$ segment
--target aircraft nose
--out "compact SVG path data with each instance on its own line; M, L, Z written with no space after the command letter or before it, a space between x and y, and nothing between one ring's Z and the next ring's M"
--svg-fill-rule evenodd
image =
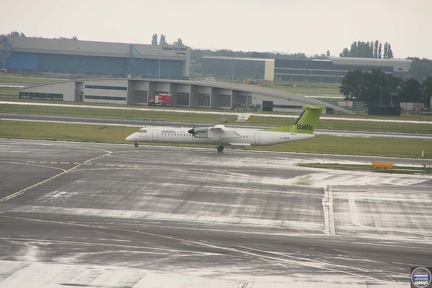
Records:
M129 141L135 141L135 137L136 139L135 134L137 133L134 133L132 134L125 138L127 139L124 140Z

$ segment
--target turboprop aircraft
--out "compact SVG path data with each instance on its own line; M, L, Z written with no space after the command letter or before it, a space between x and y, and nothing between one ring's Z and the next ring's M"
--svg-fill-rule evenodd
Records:
M180 143L207 144L217 144L217 152L222 152L225 146L243 147L271 145L294 141L304 140L314 137L313 133L322 111L326 107L320 106L303 106L303 112L293 126L287 126L276 128L263 129L228 127L221 125L217 125L210 127L197 127L191 128L159 126L145 126L138 131L128 136L125 141L130 141L135 143L135 147L138 147L138 142Z

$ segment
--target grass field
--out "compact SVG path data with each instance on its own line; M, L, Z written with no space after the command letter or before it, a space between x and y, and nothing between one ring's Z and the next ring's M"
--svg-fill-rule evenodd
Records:
M79 105L75 108L14 105L0 105L0 113L26 114L64 116L104 118L160 121L215 124L219 122L219 115L190 113L178 113L159 111L118 110L112 109L91 109L83 108ZM386 132L432 134L432 124L420 124L384 122L342 121L338 120L326 120L325 114L318 124L318 129L348 130L353 131ZM274 127L291 125L296 121L293 119L287 119L275 117L257 117L248 121L245 125L252 126L263 126ZM388 120L432 121L432 116L416 115L407 115L403 117L394 117L384 118ZM357 115L357 118L368 119L380 119L380 117L368 117L368 115ZM234 123L236 118L235 116L228 116L228 123ZM227 111L218 111L222 115ZM341 118L339 116L334 118Z
M409 158L420 158L423 150L425 158L432 159L432 141L412 140L377 139L367 138L356 138L325 136L316 136L315 138L304 141L294 142L270 146L260 146L247 148L253 150L280 151L293 152L331 154L359 155L382 156ZM65 124L61 123L40 123L0 120L0 137L4 138L23 139L31 139L61 141L74 141L104 143L127 143L124 139L130 134L138 129L131 127L125 127L98 125ZM207 147L213 147L216 145L204 145ZM178 146L195 146L193 145L175 145Z

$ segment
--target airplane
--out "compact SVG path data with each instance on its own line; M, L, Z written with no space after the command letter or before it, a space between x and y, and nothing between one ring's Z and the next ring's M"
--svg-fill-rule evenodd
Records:
M315 136L313 133L322 111L326 107L320 106L303 106L303 112L293 126L288 126L264 129L249 128L227 127L221 124L210 127L198 127L194 128L159 126L145 126L138 131L128 136L125 140L130 141L135 143L135 147L138 147L138 142L181 143L204 144L217 144L217 152L222 152L225 146L241 147L273 145L288 142L304 140Z

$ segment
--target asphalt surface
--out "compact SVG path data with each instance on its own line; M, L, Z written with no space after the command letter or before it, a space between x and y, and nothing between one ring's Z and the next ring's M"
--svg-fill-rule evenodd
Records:
M148 146L117 145L0 139L0 287L271 287L409 287L410 266L432 266L432 193L432 175L397 175L372 172L338 171L302 168L294 164L309 162L370 163L378 158L259 152L227 149L222 153L216 153L214 149L200 149ZM422 160L384 158L378 160L407 165L426 164Z

